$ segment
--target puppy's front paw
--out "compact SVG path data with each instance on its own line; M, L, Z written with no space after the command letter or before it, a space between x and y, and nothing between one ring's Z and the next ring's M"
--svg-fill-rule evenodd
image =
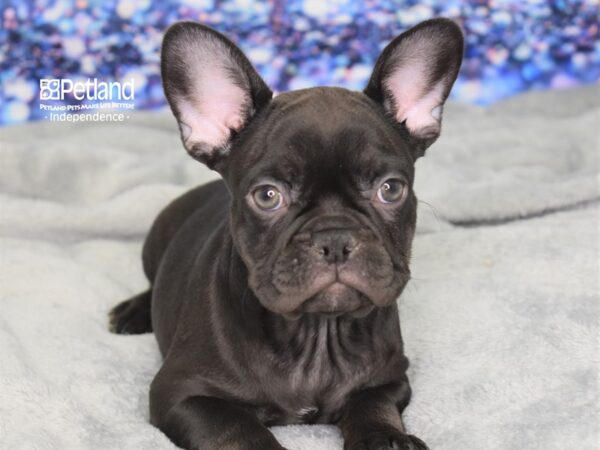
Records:
M377 431L369 434L356 443L346 443L343 450L428 450L428 448L424 442L418 438L414 436L395 431L394 432L384 431Z

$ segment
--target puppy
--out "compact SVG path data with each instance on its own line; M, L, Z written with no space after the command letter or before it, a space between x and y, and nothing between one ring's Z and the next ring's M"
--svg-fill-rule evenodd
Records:
M410 278L409 261L418 205L413 191L414 163L440 134L443 105L458 74L464 48L460 28L448 19L435 19L420 24L397 37L382 52L363 93L323 86L274 96L241 51L224 36L204 26L188 22L175 24L166 32L162 50L162 74L165 93L180 130L183 145L192 157L220 173L222 179L186 193L163 210L152 226L143 250L143 267L152 287L112 309L111 326L116 333L154 332L165 360L150 388L150 420L176 444L186 449L277 450L283 449L267 427L274 425L336 423L343 433L345 450L426 449L424 442L406 432L400 415L411 399L396 300Z

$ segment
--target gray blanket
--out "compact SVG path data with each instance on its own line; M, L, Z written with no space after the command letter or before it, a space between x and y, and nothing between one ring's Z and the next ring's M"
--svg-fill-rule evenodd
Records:
M406 412L406 426L435 450L556 449L599 449L599 427L599 166L600 93L596 87L561 92L531 93L486 109L450 103L446 110L443 136L418 163L416 191L421 200L412 266L413 278L399 301L414 397ZM107 311L117 302L147 287L140 264L141 242L153 218L166 203L189 188L215 176L185 155L169 113L137 113L124 124L60 124L46 122L0 129L0 449L174 449L164 435L148 424L148 385L161 363L153 335L119 336L107 332ZM292 426L273 428L283 444L293 450L341 449L341 438L335 426Z

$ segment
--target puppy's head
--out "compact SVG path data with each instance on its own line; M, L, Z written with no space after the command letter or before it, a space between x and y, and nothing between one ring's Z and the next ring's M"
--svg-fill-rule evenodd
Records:
M275 98L240 50L221 34L195 23L177 23L165 35L162 52L162 74L166 96L179 125L184 146L191 155L222 174L232 195L230 228L237 249L248 269L250 286L262 304L269 310L290 316L304 313L365 315L374 308L392 304L409 280L409 257L416 219L416 199L413 192L414 162L439 135L443 105L459 71L464 41L457 25L443 18L420 24L397 37L382 51L366 89L361 93L335 88L314 88L282 94Z

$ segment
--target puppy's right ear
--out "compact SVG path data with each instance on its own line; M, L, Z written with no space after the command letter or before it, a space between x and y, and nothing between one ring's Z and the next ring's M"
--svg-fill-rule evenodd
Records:
M194 22L180 22L170 27L163 40L161 59L161 71L164 90L170 106L178 122L183 144L191 156L212 168L218 169L229 153L230 143L234 134L242 130L257 111L268 103L272 97L272 92L260 77L240 49L218 32Z

